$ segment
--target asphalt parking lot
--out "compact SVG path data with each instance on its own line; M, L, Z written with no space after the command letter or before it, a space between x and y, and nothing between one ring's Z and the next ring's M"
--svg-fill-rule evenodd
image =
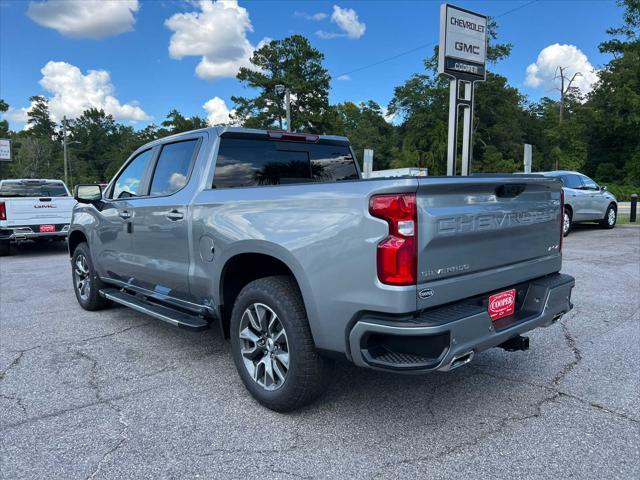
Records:
M619 227L611 231L579 226L564 242L564 271L576 277L575 309L557 325L531 333L531 350L512 354L496 349L477 355L472 364L454 371L423 376L399 376L358 369L346 363L336 365L334 384L320 401L296 413L284 415L268 411L253 401L238 379L227 344L215 329L202 333L187 333L123 307L91 313L78 307L72 288L69 262L64 245L24 245L0 261L0 476L7 479L78 478L484 478L640 478L640 228Z

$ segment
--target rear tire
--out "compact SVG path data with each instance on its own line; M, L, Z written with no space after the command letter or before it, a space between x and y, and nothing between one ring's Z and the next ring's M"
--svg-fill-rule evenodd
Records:
M564 211L563 228L563 236L565 237L570 233L572 226L572 214L571 210L570 210L565 207Z
M0 243L0 256L9 256L10 254L10 241L8 240L1 240Z
M610 204L606 211L604 219L599 222L601 227L607 229L611 229L615 227L617 220L617 210L614 204Z
M100 310L110 306L111 302L100 295L98 291L106 286L100 279L93 266L89 249L88 244L84 242L79 244L73 252L72 261L72 275L74 290L78 302L83 309L91 311Z
M333 362L319 354L315 348L301 294L294 280L287 276L272 276L256 280L246 285L237 297L233 308L230 325L231 344L234 362L245 387L258 402L269 409L280 412L292 411L312 402L324 392L330 380Z

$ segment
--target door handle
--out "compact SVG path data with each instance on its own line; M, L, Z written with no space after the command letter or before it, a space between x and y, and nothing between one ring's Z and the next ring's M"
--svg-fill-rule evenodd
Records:
M166 217L170 220L174 221L181 220L185 217L183 213L175 209L167 213Z
M119 215L122 219L128 219L132 217L132 214L128 211L124 210L120 212Z

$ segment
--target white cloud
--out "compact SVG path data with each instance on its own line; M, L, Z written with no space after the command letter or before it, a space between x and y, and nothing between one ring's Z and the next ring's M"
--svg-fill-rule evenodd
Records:
M347 35L343 33L332 32L328 32L323 30L318 30L314 33L320 38L326 40L328 40L341 37L345 37Z
M84 110L91 108L103 109L106 113L111 115L117 120L142 121L151 119L135 102L122 104L114 95L114 87L111 81L110 74L104 70L90 70L84 76L79 68L66 62L58 62L50 61L41 70L43 76L39 83L44 89L52 94L49 100L49 107L52 118L59 122L65 114L68 118L74 118L81 115Z
M207 101L203 106L204 109L207 113L207 121L210 126L214 126L224 124L229 124L231 120L230 116L236 112L228 108L224 100L216 96Z
M30 2L27 13L30 18L40 25L57 30L60 34L71 37L99 39L120 34L132 30L135 23L135 14L140 8L138 0L67 0L63 1Z
M234 77L242 66L251 68L250 58L255 48L247 38L247 32L252 32L253 28L247 10L239 6L236 0L221 0L215 3L210 0L202 0L198 3L200 10L192 12L175 14L165 21L165 25L174 32L171 37L169 47L169 53L172 58L181 59L186 56L200 56L201 60L196 69L196 73L199 77L210 80L223 77Z
M321 12L316 13L312 14L309 14L305 12L296 11L293 16L297 17L302 18L306 20L316 21L320 21L326 19L329 15L325 13Z
M351 80L351 77L348 75L344 74L337 77L336 80L343 81L347 81Z
M585 54L574 45L561 45L556 43L548 46L543 49L538 56L536 62L529 65L526 70L526 74L525 85L535 88L539 87L549 89L558 88L560 84L560 79L555 77L559 74L558 67L566 68L565 77L572 78L575 73L579 72L582 74L576 77L572 85L579 88L582 93L587 93L591 91L598 78L595 70Z
M2 114L2 118L11 122L27 124L26 123L28 120L28 112L31 107L27 108L23 107L17 108L10 107L7 112Z
M346 8L344 9L335 4L333 7L333 12L331 17L331 21L337 24L340 29L351 39L356 39L362 37L364 34L366 29L366 25L358 20L358 16L355 10Z

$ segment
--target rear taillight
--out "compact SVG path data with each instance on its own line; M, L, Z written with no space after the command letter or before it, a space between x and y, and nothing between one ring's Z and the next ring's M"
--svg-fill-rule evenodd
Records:
M5 202L0 202L0 220L7 220L6 209L6 207Z
M379 280L384 284L395 285L411 285L416 283L417 273L417 235L416 226L417 222L415 194L411 193L376 195L370 199L369 210L372 216L386 220L389 226L389 235L377 245L377 271Z
M561 254L563 245L564 231L564 191L565 190L561 189L560 204L560 234L559 251Z

